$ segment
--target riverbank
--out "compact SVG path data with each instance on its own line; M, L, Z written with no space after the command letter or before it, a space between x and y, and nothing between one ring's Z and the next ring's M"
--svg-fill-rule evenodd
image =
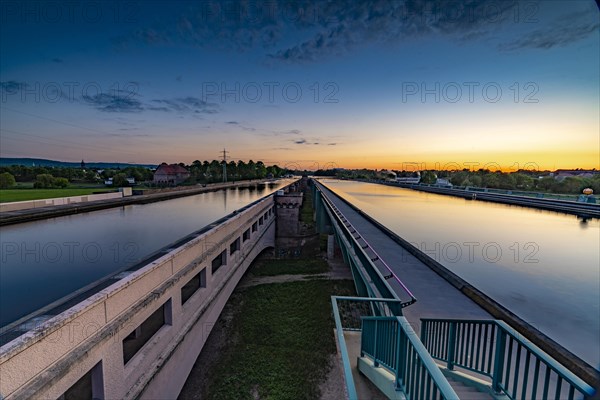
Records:
M205 186L183 187L179 190L163 191L114 199L92 201L85 203L79 203L41 207L33 209L0 212L0 226L15 224L49 218L101 210L116 207L138 204L144 204L161 201L224 189L237 187L238 188L249 187L278 181L271 179L262 179L264 180L244 181L232 183L222 183L210 184Z
M451 188L408 184L401 184L389 182L385 182L361 180L356 181L367 183L375 183L389 186L415 190L442 195L446 195L463 198L467 200L479 200L518 206L541 209L576 215L583 219L596 218L600 218L600 204L586 203L582 203L571 201L541 198L536 198L517 195L493 193L478 191Z

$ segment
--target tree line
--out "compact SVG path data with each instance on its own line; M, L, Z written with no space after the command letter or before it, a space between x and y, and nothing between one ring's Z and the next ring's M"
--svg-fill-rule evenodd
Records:
M457 171L435 170L428 170L422 171L418 174L413 171L392 171L399 177L420 177L420 183L435 184L438 179L447 179L453 186L466 187L473 187L514 190L545 192L563 194L581 194L583 189L592 188L595 194L600 194L600 173L590 177L584 177L570 176L560 180L551 175L549 171L527 171L523 170L514 172L491 171L482 169L475 171L466 169ZM348 179L365 179L370 180L393 179L395 175L381 171L365 169L355 170L339 170L318 170L315 175L328 175Z
M232 161L225 163L225 170L227 181L233 181L281 177L290 171L275 165L267 166L261 161L256 161L250 160L246 162L240 160L236 162ZM189 170L191 176L188 180L189 184L222 182L224 172L223 161L212 160L211 162L195 160L191 165L178 164Z
M128 186L127 178L134 178L137 183L152 183L154 172L150 169L143 167L130 166L123 168L109 168L102 170L90 168L68 167L52 167L14 165L0 167L0 188L4 189L14 186L16 182L34 182L34 187L41 188L66 187L70 183L89 183L94 184L101 183L110 178L113 178L113 186ZM226 163L226 175L228 181L259 179L270 177L281 177L290 171L275 165L267 166L261 161L250 160L246 162L240 160ZM223 161L214 160L210 161L202 161L196 160L188 165L181 163L177 164L190 171L190 178L183 184L203 184L223 181Z

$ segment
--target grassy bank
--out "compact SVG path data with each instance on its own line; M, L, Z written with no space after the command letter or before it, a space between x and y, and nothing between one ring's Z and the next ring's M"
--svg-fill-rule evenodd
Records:
M252 268L251 274L254 276L270 276L286 274L317 274L327 272L329 268L327 262L321 258L316 258L312 259L296 259L274 260L269 260L257 261L256 265Z
M28 189L24 188L22 189L6 189L0 190L0 202L9 202L33 200L43 199L64 197L86 195L92 194L96 192L104 192L115 191L111 188L76 188L54 189Z
M299 218L302 223L306 224L306 226L311 227L314 225L313 218L314 207L313 206L312 190L309 188L304 192L303 203L300 209L300 214Z
M258 285L236 294L229 300L240 304L234 313L230 335L231 339L220 355L218 365L212 367L205 391L207 399L219 400L224 399L315 399L319 397L319 385L327 376L330 356L336 352L333 331L334 326L330 300L332 294L349 295L353 293L352 281L317 280Z

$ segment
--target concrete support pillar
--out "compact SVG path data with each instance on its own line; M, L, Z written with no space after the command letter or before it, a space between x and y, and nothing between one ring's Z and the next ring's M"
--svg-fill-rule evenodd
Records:
M328 234L327 247L327 258L332 260L335 256L335 236L334 234L330 234L329 236Z

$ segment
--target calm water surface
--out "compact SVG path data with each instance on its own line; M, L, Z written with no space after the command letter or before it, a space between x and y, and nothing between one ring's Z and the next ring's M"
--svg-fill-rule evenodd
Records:
M1 259L0 266L0 326L4 326L105 276L126 266L135 264L160 249L228 214L292 182L285 180L272 185L218 191L142 205L134 205L8 226L0 228Z
M480 201L475 201L374 184L346 181L322 180L325 185L425 252L452 271L597 368L600 363L600 220L592 220L585 223L571 215Z

